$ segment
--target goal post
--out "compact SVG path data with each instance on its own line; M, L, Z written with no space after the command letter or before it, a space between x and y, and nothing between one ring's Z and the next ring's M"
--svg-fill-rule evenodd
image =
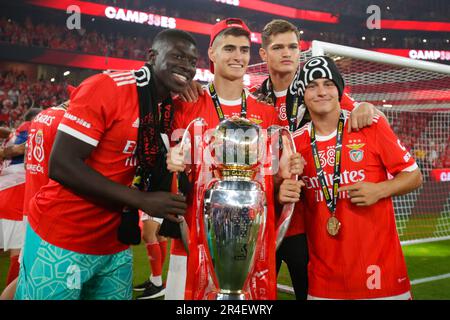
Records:
M313 41L310 50L311 56L331 55L357 59L367 61L389 64L401 67L411 68L419 70L435 72L450 75L450 66L426 61L412 59L379 52L363 49L314 40Z
M450 239L450 181L437 181L435 172L441 170L450 172L450 66L431 62L415 60L383 53L313 40L311 49L302 53L301 58L302 63L312 56L327 55L334 59L344 78L349 95L358 102L369 102L373 104L386 115L394 131L416 160L424 177L424 183L420 189L403 196L394 197L394 203L397 227L401 242L405 245L413 243L435 241ZM249 66L249 73L252 84L257 84L263 81L268 73L265 63Z

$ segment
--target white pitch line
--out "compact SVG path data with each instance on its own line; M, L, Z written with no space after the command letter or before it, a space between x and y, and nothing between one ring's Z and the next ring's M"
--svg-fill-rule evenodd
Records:
M292 287L285 285L281 284L277 284L277 289L282 292L292 294L294 294L294 291Z
M436 276L424 278L413 280L411 281L411 285L413 285L430 282L444 279L449 278L450 278L450 273L446 273L448 274L444 274ZM292 287L285 285L281 284L277 284L277 289L282 292L290 294L294 294L294 291Z
M419 279L413 280L411 281L411 285L414 285L428 282L450 278L450 273L446 273L448 274L444 274L436 276Z

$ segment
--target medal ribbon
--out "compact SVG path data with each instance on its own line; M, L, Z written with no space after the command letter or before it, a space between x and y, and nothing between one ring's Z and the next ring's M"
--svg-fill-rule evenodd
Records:
M225 118L219 99L213 83L212 81L209 85L209 89L211 97L213 101L218 117L220 122L224 120ZM246 95L244 90L242 91L241 100L241 116L242 118L246 118L247 110Z
M297 128L297 123L298 107L299 97L297 94L293 96L292 109L291 115L289 119L289 130L290 132L294 132ZM286 110L288 110L288 100L287 98L286 103Z
M325 174L320 162L319 156L316 143L315 131L313 123L311 123L311 144L315 167L321 188L325 198L327 206L331 213L334 214L336 207L338 196L338 189L340 181L340 172L341 160L342 144L344 128L345 120L345 116L341 110L337 130L336 144L335 151L335 161L334 166L332 198L327 187L326 183Z
M298 127L297 121L299 105L299 94L292 94L290 89L288 87L286 97L286 113L289 119L289 131L294 132ZM273 101L273 105L276 106L276 100L277 98L274 92L272 83L270 77L269 77L266 84L264 85L266 94L271 96Z

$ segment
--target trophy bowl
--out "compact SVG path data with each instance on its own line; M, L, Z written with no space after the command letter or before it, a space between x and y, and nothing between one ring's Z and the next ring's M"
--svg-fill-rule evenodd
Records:
M242 290L253 266L258 237L264 229L266 214L266 197L263 184L257 180L257 175L261 170L263 158L265 154L265 143L261 128L247 119L232 117L221 122L215 130L211 144L213 148L213 169L217 172L216 179L205 192L203 218L205 238L212 262L214 274L219 287L217 291L213 293L212 298L218 300L243 300L248 299L248 294Z
M237 179L246 178L251 181L255 175L251 172L256 172L261 163L265 153L264 144L261 127L244 118L232 117L221 122L216 128L214 132L212 141L213 155L213 164L219 170L219 175L225 179L230 178ZM249 174L246 177L245 173Z

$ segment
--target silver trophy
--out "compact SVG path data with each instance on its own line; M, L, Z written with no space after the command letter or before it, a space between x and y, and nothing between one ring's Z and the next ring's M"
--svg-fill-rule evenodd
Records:
M278 249L282 242L289 227L292 217L295 205L295 203L290 203L284 205L280 214L276 228L276 249ZM296 147L291 132L287 128L276 125L273 125L268 128L270 145L271 145L272 149L279 149L282 143L281 141L283 136L287 138L287 143L294 154L296 151ZM277 171L281 168L273 168L274 164L272 160L272 165L271 172ZM292 175L288 178L296 180L298 179L298 175ZM277 157L274 158L278 159Z
M245 300L249 298L249 294L242 289L253 266L258 237L264 230L266 215L266 197L263 184L260 175L265 153L266 143L260 127L246 119L236 117L232 117L221 122L214 132L211 145L212 149L213 169L217 178L211 182L205 192L203 219L206 241L211 259L215 277L219 286L218 290L209 295L207 299L226 300Z

